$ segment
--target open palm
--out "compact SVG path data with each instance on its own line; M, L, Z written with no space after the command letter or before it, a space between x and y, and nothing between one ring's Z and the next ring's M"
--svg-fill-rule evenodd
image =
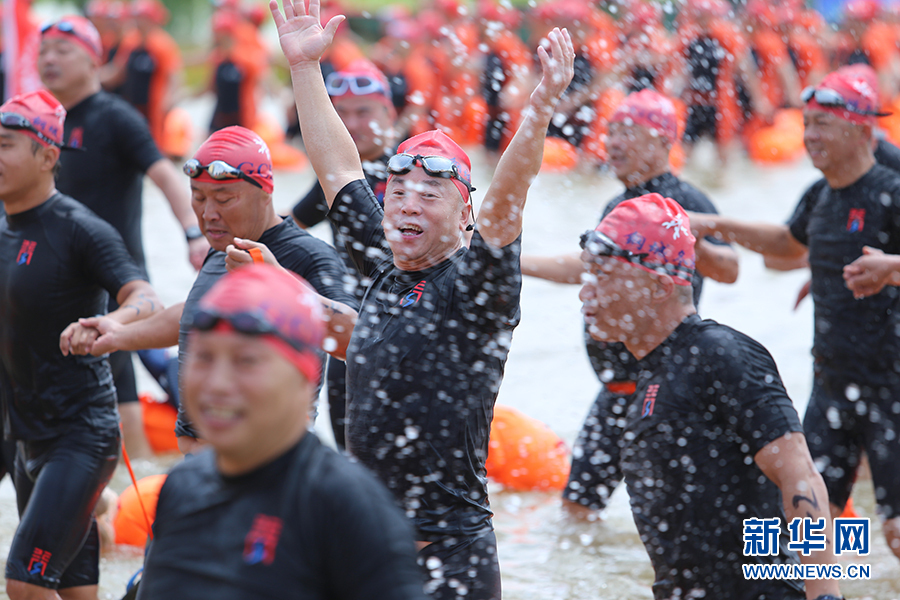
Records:
M295 3L291 0L283 0L284 14L279 10L277 0L270 0L269 5L277 30L282 50L291 67L308 62L317 62L332 42L337 28L344 19L342 15L335 16L323 28L320 22L320 0L309 0L308 10L304 4L304 0L299 0Z

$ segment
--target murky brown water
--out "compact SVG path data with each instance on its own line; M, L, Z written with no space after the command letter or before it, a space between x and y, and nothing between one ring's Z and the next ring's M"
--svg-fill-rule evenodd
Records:
M585 524L565 520L556 495L495 491L491 499L495 511L505 598L512 600L589 599L650 599L651 568L632 522L624 489L615 493L606 522ZM499 401L542 420L571 445L599 385L590 369L581 342L581 319L576 287L526 279L522 301L523 318L515 336ZM811 385L811 303L807 300L796 313L792 309L795 295L807 276L802 273L780 274L764 270L757 255L741 251L741 274L737 284L730 286L707 282L700 314L734 326L761 341L775 357L788 390L802 415ZM576 251L578 234L593 227L604 204L622 188L613 178L601 174L541 175L531 190L526 216L524 251L545 254ZM817 177L809 164L762 169L741 160L731 165L711 195L723 214L777 222L787 218L805 186ZM186 262L183 237L157 190L149 184L145 199L144 231L152 280L166 304L183 300L194 276ZM873 534L874 551L865 562L872 565L872 580L845 584L842 589L849 598L900 599L900 563L888 552L879 530ZM120 598L130 575L141 565L141 552L122 547L103 557L100 598ZM0 565L1 569L17 522L13 491L8 478L0 484ZM275 204L282 213L308 188L313 175L309 172L276 174ZM854 498L860 515L874 517L871 483L862 481ZM164 471L172 460L154 460L135 463L138 477ZM487 189L487 167L476 157L474 169L478 188ZM119 469L111 486L119 492L130 483L123 467ZM699 187L708 176L692 175ZM327 437L327 427L320 427L322 436ZM145 375L141 386L151 386ZM316 232L328 236L322 225Z

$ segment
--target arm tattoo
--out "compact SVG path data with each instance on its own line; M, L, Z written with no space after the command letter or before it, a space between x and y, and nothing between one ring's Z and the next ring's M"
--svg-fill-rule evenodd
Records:
M795 509L799 507L800 502L805 501L809 504L816 510L820 510L819 503L816 496L814 490L811 499L808 497L799 494L794 496L792 500L792 504ZM806 512L808 517L812 518L813 516L810 512Z
M137 298L136 302L134 304L130 303L123 306L122 308L125 309L130 308L136 311L136 315L139 316L141 313L141 309L140 307L146 305L144 304L149 304L149 309L152 313L155 309L155 304L152 299L148 299L146 293L140 293Z

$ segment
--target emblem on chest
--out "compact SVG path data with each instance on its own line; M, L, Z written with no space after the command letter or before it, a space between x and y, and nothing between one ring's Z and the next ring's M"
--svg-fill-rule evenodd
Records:
M401 299L400 306L404 308L415 304L420 300L425 289L426 281L422 280L405 296Z
M656 397L660 386L659 384L649 385L645 393L642 406L641 417L644 418L651 416L654 410Z
M850 209L848 219L846 230L850 232L860 232L863 230L865 221L865 209Z

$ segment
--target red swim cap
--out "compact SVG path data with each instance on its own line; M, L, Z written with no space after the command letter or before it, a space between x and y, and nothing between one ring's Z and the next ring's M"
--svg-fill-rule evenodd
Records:
M313 384L318 384L321 372L321 360L317 350L321 347L326 334L326 327L319 298L310 285L297 275L265 264L252 264L226 274L202 297L198 308L223 317L215 326L216 330L234 331L235 327L226 319L247 312L264 320L265 324L277 330L278 334L262 334L262 339L271 345L288 360Z
M205 166L216 160L221 160L245 173L260 184L265 192L271 193L273 189L272 161L269 149L265 142L255 132L240 126L231 126L215 132L202 144L193 157ZM215 180L204 170L196 179L198 181L216 183L235 183L240 179Z
M853 110L837 106L824 106L818 102L814 95L807 103L807 107L812 109L831 113L854 124L871 125L875 123L875 116L884 116L879 113L879 87L877 74L869 65L860 64L841 67L829 74L814 88L818 90L829 90L837 93Z
M139 18L146 18L156 25L163 26L170 20L170 13L166 6L158 0L134 0L131 7L132 16Z
M451 159L457 167L460 177L465 183L456 179L450 179L460 192L465 202L469 204L471 200L467 184L471 187L471 162L465 151L448 136L440 130L433 130L411 137L398 146L397 154L404 153L425 156L439 156Z
M64 124L66 111L56 98L48 90L42 89L37 91L12 97L0 107L0 112L17 114L30 121L31 125L44 136L52 141L59 147L63 147ZM18 131L44 146L50 146L48 142L26 129L19 129Z
M671 276L677 285L690 285L695 267L695 254L694 247L696 240L691 231L688 217L683 208L674 200L652 193L622 202L601 221L596 230L608 237L620 247L635 254L645 254L646 257L637 262L620 259L650 272L663 272Z
M652 129L671 143L675 142L678 136L676 113L674 106L670 99L650 89L645 89L641 91L629 94L614 112L610 119L610 123L631 121L635 124Z
M881 4L876 0L852 0L845 5L844 11L845 18L857 20L864 22L869 22L875 19L879 14L881 10Z
M97 62L101 61L102 51L101 38L95 26L86 18L75 15L67 15L47 25L42 28L42 39L51 38L62 38L80 45Z

